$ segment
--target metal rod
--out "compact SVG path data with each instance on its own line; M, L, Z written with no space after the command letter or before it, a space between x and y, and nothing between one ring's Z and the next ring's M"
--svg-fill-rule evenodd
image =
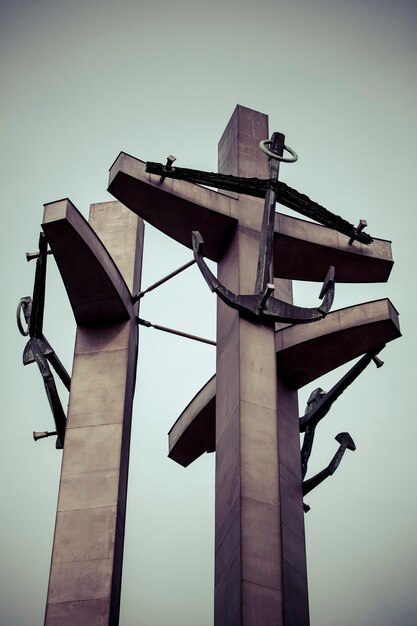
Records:
M40 439L47 438L51 436L57 435L57 432L55 431L33 431L33 437L34 441L36 441Z
M136 317L138 324L143 325L147 327L151 327L157 330L165 332L183 337L211 345L216 346L216 342L211 340L194 335L181 331L152 323L148 321L138 317Z
M273 249L273 245L275 218L276 193L275 189L270 186L266 190L263 218L261 232L255 292L257 294L264 293L267 286L271 281L270 271ZM273 133L272 140L271 151L281 156L283 153L285 137L282 133ZM271 182L277 182L279 173L279 161L271 158L269 166L269 178Z
M163 284L183 271L197 262L193 259L156 282L151 285L146 289L133 296L131 301L136 302L140 299L147 293L153 290Z

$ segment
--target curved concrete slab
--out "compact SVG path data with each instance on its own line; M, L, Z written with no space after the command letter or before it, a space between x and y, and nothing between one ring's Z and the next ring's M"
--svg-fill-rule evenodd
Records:
M287 384L294 389L298 389L327 373L372 349L389 342L401 336L399 325L398 313L388 298L356 305L335 311L322 320L310 325L289 326L276 334L277 369Z
M42 226L62 277L77 324L81 326L112 324L127 320L134 314L131 302L131 294L120 272L106 248L95 232L68 198L51 203L45 204L43 222Z
M341 309L331 313L323 320L314 324L299 326L288 326L276 332L277 370L289 386L298 389L337 367L365 353L401 336L397 311L387 298ZM169 432L169 457L185 467L206 451L215 451L215 411L216 379L215 375L196 395L177 420Z
M169 440L169 457L185 467L202 454L208 452L215 450L215 411L216 389L216 376L214 375L198 393L184 410L168 434ZM190 458L190 450L193 450L193 459ZM173 456L170 454L173 450Z
M200 230L204 240L204 256L219 262L236 228L238 218L242 226L251 230L259 228L262 216L262 202L244 195L240 200L186 181L167 179L161 184L159 177L145 172L147 163L121 152L110 170L108 190L127 207L157 228L185 246L191 248L191 231ZM377 239L369 246L355 242L350 246L348 237L321 225L277 213L275 218L274 263L276 277L290 279L322 282L330 265L335 265L337 282L387 282L393 264L390 241ZM258 219L254 219L256 212Z

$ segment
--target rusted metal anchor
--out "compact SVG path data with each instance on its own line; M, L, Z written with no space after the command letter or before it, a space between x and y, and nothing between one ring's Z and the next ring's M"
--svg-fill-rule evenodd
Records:
M297 158L294 152L284 145L284 135L280 133L273 133L271 141L263 142L261 148L265 151L264 143L272 147L266 152L270 156L269 177L270 184L266 192L258 260L255 295L237 295L222 285L208 267L203 257L204 240L198 231L193 231L192 235L193 253L199 268L211 290L217 294L221 300L244 315L256 318L268 323L283 322L299 324L314 322L325 317L331 308L334 298L335 284L334 280L335 268L330 266L326 276L319 296L323 303L317 308L305 308L290 304L273 297L274 285L270 280L274 232L276 197L276 184L278 177L280 161L293 162ZM292 158L288 159L282 157L284 148L290 151Z
M33 294L33 299L29 296L20 299L17 309L17 323L20 333L24 336L30 336L29 340L24 349L23 356L23 364L27 365L36 362L43 379L45 389L52 412L56 427L56 432L49 432L45 431L40 433L34 432L34 440L57 434L56 448L62 448L65 436L66 418L58 393L53 375L48 363L50 363L67 389L70 389L70 377L49 343L43 335L43 324L45 297L47 257L48 252L45 234L41 232L39 240L39 252L26 254L28 261L37 258ZM22 324L21 317L22 311L27 325L25 330Z

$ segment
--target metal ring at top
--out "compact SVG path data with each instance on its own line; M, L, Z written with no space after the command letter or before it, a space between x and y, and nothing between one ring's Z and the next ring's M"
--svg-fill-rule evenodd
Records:
M271 144L273 142L270 140L264 140L259 142L259 147L261 151L265 153L268 157L284 162L289 163L293 163L298 160L298 156L296 152L291 148L285 145L284 144L284 149L293 156L290 158L286 158L278 155L270 151L266 146Z
M18 303L16 314L17 325L20 333L24 336L29 336L29 326L27 326L26 331L23 327L21 318L21 314L22 310L26 320L25 312L31 302L30 296L26 296L28 297L21 298Z

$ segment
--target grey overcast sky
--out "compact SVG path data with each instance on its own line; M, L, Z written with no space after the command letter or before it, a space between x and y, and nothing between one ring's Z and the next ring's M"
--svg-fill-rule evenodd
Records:
M388 285L338 285L335 308L388 296L400 312L403 337L385 348L382 370L371 366L340 400L318 430L311 471L326 465L336 448L335 434L348 429L357 444L357 452L347 455L336 475L308 497L311 510L306 517L308 566L312 626L410 626L417 623L415 454L416 426L416 202L416 4L410 1L298 0L205 2L185 0L152 2L75 0L2 1L0 10L1 253L2 297L0 303L2 338L1 363L2 430L0 439L2 472L0 623L4 626L36 626L43 622L61 457L51 439L33 443L31 430L52 429L53 423L38 370L20 364L24 341L15 328L15 309L18 299L32 292L34 265L25 263L25 251L36 249L44 203L68 196L86 217L90 203L112 199L106 190L108 169L121 149L145 160L160 161L173 152L181 166L216 170L218 139L237 103L270 114L270 130L282 131L300 157L298 164L281 168L281 179L355 223L365 217L372 235L392 240L395 265ZM211 626L213 615L214 455L206 455L186 470L167 459L167 432L185 405L215 371L214 348L142 328L132 441L121 626ZM142 317L209 337L215 337L215 301L195 267L143 300ZM53 258L49 263L45 333L62 360L71 369L75 325ZM143 272L144 287L192 257L190 252L148 227ZM314 387L328 388L345 372L346 366L299 391L300 411ZM317 295L318 285L296 284L296 302L308 306Z

